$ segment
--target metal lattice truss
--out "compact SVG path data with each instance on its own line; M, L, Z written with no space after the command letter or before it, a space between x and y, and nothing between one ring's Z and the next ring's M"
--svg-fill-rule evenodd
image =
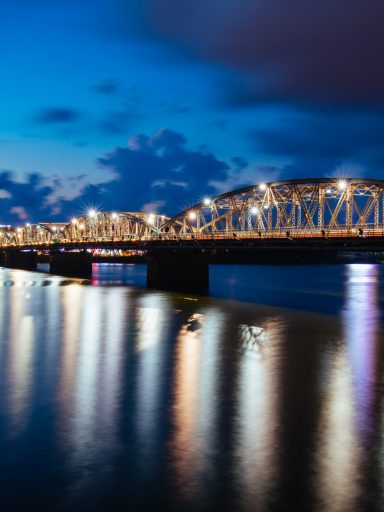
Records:
M274 237L285 236L334 236L358 234L382 234L384 219L384 181L364 179L325 179L286 181L264 184L233 191L212 199L206 199L169 220L160 229L165 234L178 237L260 236Z
M28 224L24 227L12 228L8 226L0 227L0 246L59 243L171 239L245 237L299 237L373 235L384 236L384 181L365 179L323 179L285 181L263 184L229 192L195 205L172 218L161 215L138 212L92 212L74 219L67 223L50 223Z
M91 215L84 215L73 219L68 223L48 223L30 224L14 229L8 227L0 229L0 245L21 245L25 244L44 245L57 242L66 243L64 242L126 241L138 239L142 240L151 239L158 231L161 224L168 219L161 215L138 212L95 212Z

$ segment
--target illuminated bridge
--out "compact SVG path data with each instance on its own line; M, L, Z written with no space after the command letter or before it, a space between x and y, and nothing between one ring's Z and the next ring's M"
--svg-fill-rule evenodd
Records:
M307 249L326 250L382 250L384 235L384 181L378 180L353 178L347 179L321 178L308 180L303 179L259 184L208 198L171 218L154 213L134 212L100 212L92 210L67 222L27 224L21 227L2 227L0 233L0 248L7 254L43 251L71 253L72 260L81 249L103 248L120 248L145 250L149 255L163 253L155 259L157 263L163 257L172 260L171 253L178 252L178 262L182 253L193 254L195 262L198 254L218 250L232 253L242 251L267 254L265 247L274 248L294 254Z

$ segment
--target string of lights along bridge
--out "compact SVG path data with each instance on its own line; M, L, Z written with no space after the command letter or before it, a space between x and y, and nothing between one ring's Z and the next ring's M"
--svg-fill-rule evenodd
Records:
M351 178L347 179L320 178L308 180L303 179L259 184L208 198L172 217L155 213L137 212L107 212L92 210L66 222L49 222L29 223L22 227L0 227L0 246L35 246L59 243L61 245L77 243L147 240L171 240L243 238L289 238L364 236L384 236L384 181L379 180Z

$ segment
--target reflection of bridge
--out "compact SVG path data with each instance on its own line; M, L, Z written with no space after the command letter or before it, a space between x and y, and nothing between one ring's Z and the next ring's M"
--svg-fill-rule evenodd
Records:
M196 251L221 247L230 250L236 247L250 248L255 252L260 245L279 246L288 240L296 243L298 247L330 245L331 240L335 247L342 241L344 247L355 249L364 246L380 248L384 231L384 181L365 179L324 179L284 181L257 185L209 198L171 218L152 213L112 212L98 212L93 210L66 223L49 223L27 224L19 228L3 227L0 232L0 245L7 253L23 250L35 251L53 249L70 251L95 247L135 247L150 251L157 249Z

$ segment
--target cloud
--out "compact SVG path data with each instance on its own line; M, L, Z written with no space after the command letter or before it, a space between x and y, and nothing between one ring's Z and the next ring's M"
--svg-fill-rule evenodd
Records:
M184 49L204 63L209 62L220 65L231 72L232 86L227 90L233 103L242 104L252 102L278 101L317 105L347 105L352 104L372 105L384 103L384 70L382 58L384 47L384 32L381 27L384 16L384 3L349 0L310 2L301 0L174 0L141 0L141 10L144 29L153 36L160 38L172 47Z
M0 189L0 199L10 199L12 196L12 194L8 191L4 189Z
M20 220L37 221L43 221L48 219L59 220L57 210L55 215L54 209L59 207L61 211L62 205L66 204L68 208L70 202L66 203L64 199L59 197L54 201L50 203L50 196L59 192L57 191L64 188L64 184L59 180L52 184L48 184L47 178L38 173L34 173L26 175L23 180L17 179L16 175L10 171L0 171L0 217L2 223L18 224Z
M19 219L20 220L27 220L28 218L28 214L25 208L21 206L15 206L10 209L10 213L16 215Z
M206 150L195 150L187 148L187 141L183 134L164 128L149 136L140 133L130 138L126 147L118 147L98 160L99 165L115 173L116 179L104 185L102 190L94 200L101 202L103 205L112 204L114 209L140 211L145 204L162 205L166 214L174 213L195 202L200 200L202 195L214 190L207 184L210 179L221 180L226 179L229 165ZM86 189L83 194L89 194Z
M105 170L105 178L103 183L90 185L86 176L74 176L63 181L60 177L48 178L39 173L27 174L21 183L11 171L0 171L0 217L2 221L16 225L22 220L30 222L53 221L65 221L93 206L105 211L112 210L127 211L158 210L167 215L172 215L201 200L206 195L216 195L225 186L252 184L257 178L257 172L249 170L249 164L240 156L228 162L220 159L205 147L190 148L186 137L181 133L163 127L152 135L138 134L131 136L125 147L116 147L96 161L99 167Z
M91 87L93 90L103 95L112 95L116 93L119 89L119 83L115 80L111 79L107 79Z
M296 113L279 120L279 124L267 129L252 129L248 135L255 149L277 158L282 158L297 166L297 172L303 173L306 166L306 175L311 176L329 174L333 169L344 164L359 166L362 175L377 177L383 176L384 152L384 120L380 114L357 111L353 112L337 111L331 115L317 111L313 112Z
M74 109L61 107L54 107L52 108L47 108L41 109L35 116L35 120L39 123L46 124L72 123L78 121L81 117L80 112Z

